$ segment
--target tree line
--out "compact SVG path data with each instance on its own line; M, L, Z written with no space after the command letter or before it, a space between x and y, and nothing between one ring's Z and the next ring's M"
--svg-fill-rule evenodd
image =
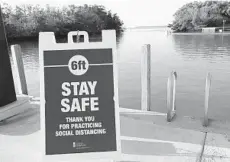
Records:
M7 36L9 38L35 37L38 37L39 32L55 32L55 36L66 36L69 31L83 30L88 32L90 34L96 34L100 33L104 29L115 29L118 33L122 31L123 22L120 19L118 15L106 10L104 6L96 5L86 5L80 6L72 5L64 6L61 8L56 7L52 7L46 4L46 7L42 7L39 5L29 5L31 4L23 5L18 5L13 7L5 3L2 6L3 20L4 20Z
M201 27L219 27L223 25L223 20L225 20L225 24L229 26L230 18L230 2L228 1L210 1L200 2L196 1L194 2L188 3L183 6L176 11L174 15L174 20L172 24L169 24L169 26L173 31L177 32L181 32L196 31L201 29Z

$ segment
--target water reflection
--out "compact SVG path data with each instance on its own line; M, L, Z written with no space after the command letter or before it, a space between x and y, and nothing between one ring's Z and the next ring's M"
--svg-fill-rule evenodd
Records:
M229 90L230 88L229 82L230 78L230 53L229 55L230 47L230 36L226 35L172 35L172 40L175 53L174 54L178 57L183 59L182 63L184 68L180 67L180 72L184 78L184 83L181 84L188 85L194 82L199 81L196 85L192 86L185 91L191 92L191 88L196 89L193 96L189 93L187 93L187 98L191 98L184 104L178 103L182 106L186 106L191 103L192 105L196 104L200 102L200 110L196 108L192 110L203 113L204 104L204 96L199 99L194 99L195 96L202 94L204 95L204 91L205 82L203 81L207 72L210 72L213 77L212 78L210 102L209 115L214 118L222 119L226 119L230 120L227 114L230 110L228 105L230 104L229 100L230 94ZM179 93L187 88L179 87ZM187 68L187 74L183 73Z
M225 61L229 61L230 59L230 55L228 51L230 51L230 36L218 35L172 35L172 41L174 45L174 49L176 53L181 55L184 59L192 59L194 60L199 59L203 59L213 61L220 60Z

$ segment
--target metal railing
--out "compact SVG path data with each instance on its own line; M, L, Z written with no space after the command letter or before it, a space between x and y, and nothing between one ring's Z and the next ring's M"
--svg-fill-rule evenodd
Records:
M168 79L167 88L167 121L170 122L174 119L173 118L176 114L176 87L177 77L177 73L173 71ZM206 127L207 127L209 123L208 116L209 100L210 96L211 78L212 78L210 73L208 73L206 77L205 90L205 98L204 109L204 113L203 126Z
M171 122L173 118L176 114L176 87L177 77L177 73L174 71L173 71L168 79L167 86L167 121L170 122Z

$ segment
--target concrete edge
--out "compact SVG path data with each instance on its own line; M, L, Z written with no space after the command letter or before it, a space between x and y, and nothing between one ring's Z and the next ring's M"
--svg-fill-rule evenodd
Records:
M120 113L125 113L123 114L128 113L133 113L136 114L134 113L140 114L142 114L145 115L143 114L150 115L165 116L168 114L164 113L163 113L151 111L147 111L132 109L128 108L124 108L120 107L119 111L120 109Z
M29 102L30 98L29 96L23 95L17 95L17 101L14 102L6 106L1 107L0 112L0 121L2 121L6 119L10 118L23 112L31 107Z

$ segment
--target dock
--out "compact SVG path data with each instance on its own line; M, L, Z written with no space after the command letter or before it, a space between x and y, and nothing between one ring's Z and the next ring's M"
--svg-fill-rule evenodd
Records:
M208 117L208 112L209 98L211 83L211 77L210 73L207 74L205 88L204 113L203 118L199 118L187 116L178 116L176 113L176 92L177 74L174 70L170 75L167 83L167 113L151 112L151 104L150 100L151 96L151 45L144 45L141 61L141 106L139 110L135 110L131 108L119 108L121 136L121 156L119 160L107 159L94 159L93 162L154 162L158 161L169 162L196 162L217 161L226 162L230 161L230 121L222 120L215 120ZM41 108L40 99L32 96L28 96L27 84L26 84L20 46L14 44L11 48L18 75L17 85L20 93L17 97L17 102L11 104L5 107L1 107L0 116L0 162L83 162L71 156L67 159L60 157L52 157L52 160L42 159L42 144L41 139L42 135L41 130L40 112Z
M230 161L230 141L229 137L230 133L230 122L224 121L216 121L210 123L209 127L206 128L201 125L202 120L188 117L174 117L177 119L173 122L166 122L167 114L140 110L136 110L124 108L120 108L120 115L121 141L122 151L121 162L130 161L151 162L155 161L174 162L187 162L226 161ZM1 162L43 162L41 154L41 146L39 141L40 137L40 105L39 100L37 101L30 99L30 108L19 114L6 120L0 124L0 156ZM55 159L55 162L77 162L77 159L59 159Z

